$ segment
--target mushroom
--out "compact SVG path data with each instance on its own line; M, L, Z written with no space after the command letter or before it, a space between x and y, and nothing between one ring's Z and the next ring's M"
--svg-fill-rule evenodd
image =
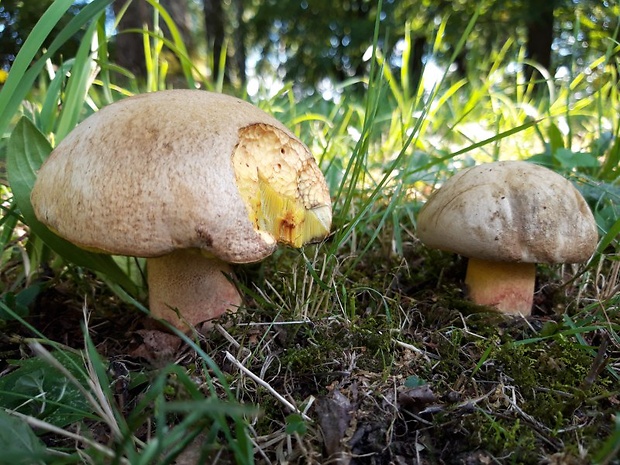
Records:
M595 251L598 237L596 224L592 213L579 191L564 177L544 167L523 161L505 161L479 165L461 171L446 181L441 188L434 192L420 211L417 222L418 237L427 246L457 253L469 258L465 282L470 297L476 304L494 307L502 313L529 315L532 308L535 280L535 263L577 263L587 261Z
M280 242L295 247L323 239L330 231L332 214L330 196L323 176L307 147L279 121L249 103L226 95L196 90L171 90L133 96L103 108L80 123L53 151L40 170L30 197L37 217L61 236L83 248L116 255L147 257L150 313L183 330L218 317L228 310L233 311L241 304L241 296L227 275L231 273L230 265L257 262L269 256Z

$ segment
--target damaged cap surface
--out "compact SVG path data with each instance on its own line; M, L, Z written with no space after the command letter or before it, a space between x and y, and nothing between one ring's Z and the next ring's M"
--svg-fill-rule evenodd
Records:
M258 261L269 255L280 241L295 246L327 236L331 223L331 202L323 176L308 149L284 126L274 118L249 103L226 95L196 90L172 90L134 96L105 107L82 122L58 145L41 168L31 198L37 217L60 235L82 247L115 254L149 257L161 256L181 248L198 248L224 261L238 263Z

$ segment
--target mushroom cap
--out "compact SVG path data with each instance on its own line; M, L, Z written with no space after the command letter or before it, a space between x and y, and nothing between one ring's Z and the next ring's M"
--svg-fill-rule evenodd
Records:
M40 170L31 197L37 218L66 239L85 248L114 254L148 257L162 256L176 249L197 248L229 263L244 263L258 261L271 254L280 241L296 246L327 236L331 223L331 202L324 178L307 147L277 120L248 102L226 95L196 90L171 90L133 96L106 106L80 123L53 151Z
M446 181L441 188L434 192L420 211L417 222L417 231L419 239L428 246L483 260L534 263L576 263L588 260L596 249L598 236L596 224L592 213L579 191L564 177L544 167L523 161L505 161L479 165L461 171Z

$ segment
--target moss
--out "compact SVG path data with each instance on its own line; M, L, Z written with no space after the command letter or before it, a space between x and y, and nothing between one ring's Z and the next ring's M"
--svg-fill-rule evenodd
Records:
M342 353L355 351L358 355L356 368L375 371L383 371L391 365L392 353L392 345L391 330L384 320L372 318L358 318L355 322L346 324L342 322L316 325L300 329L294 338L294 343L285 348L280 358L283 365L296 373L315 373L324 367L324 371L338 371L346 367L334 366L334 360L342 360Z
M445 411L433 416L426 450L437 460L447 463L466 463L474 449L502 459L502 463L538 463L542 455L560 452L579 457L580 451L567 446L575 443L575 434L579 435L579 443L592 450L611 434L610 425L601 430L601 425L608 424L617 409L613 402L617 395L612 374L603 369L592 384L583 385L594 364L595 351L570 333L562 333L563 325L559 322L553 332L535 320L504 319L494 314L478 313L463 315L444 305L446 299L438 299L420 322L437 329L422 332L427 347L432 347L439 358L428 372L419 374L430 382L435 393L444 393ZM590 344L596 347L596 333L581 335ZM457 394L458 401L450 401L449 392ZM442 450L452 450L451 457L443 457ZM601 396L611 396L611 402L601 402Z
M537 440L534 430L529 426L522 423L519 419L503 418L482 413L473 416L469 419L471 427L477 429L477 446L483 448L496 457L506 457L505 463L537 463L539 459L536 446Z
M436 416L433 420L433 426L427 433L427 437L423 442L427 448L423 455L430 456L430 462L436 462L450 464L477 463L493 463L490 458L500 459L502 463L539 463L540 459L537 447L538 439L534 430L518 419L507 417L501 417L481 409L477 409L471 412L464 414L460 412L448 412Z
M334 352L335 347L326 347L324 343L322 346L314 346L296 347L285 349L280 358L283 365L290 369L293 373L302 374L314 373L321 371L322 367L328 366L330 358L330 354Z
M523 408L552 429L557 429L566 424L566 418L572 417L574 411L582 402L583 398L580 391L580 384L585 378L592 363L592 358L580 345L560 337L548 343L517 344L507 343L498 346L493 356L501 365L502 371L511 379L513 384L519 387L519 393L523 398Z

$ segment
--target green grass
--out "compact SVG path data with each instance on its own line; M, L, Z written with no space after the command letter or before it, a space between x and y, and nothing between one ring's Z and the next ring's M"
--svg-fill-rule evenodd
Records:
M221 90L221 81L209 84L202 71L192 64L167 13L153 0L155 24L166 23L172 35L163 38L160 27L144 33L149 76L141 83L109 61L103 10L110 2L93 0L43 54L38 54L47 33L72 2L55 2L30 35L0 91L0 131L10 187L2 186L3 214L0 224L0 319L2 323L0 389L0 447L14 463L98 463L165 464L179 460L241 463L326 462L329 454L356 454L361 463L387 463L398 455L414 461L457 463L464 460L486 460L492 463L533 463L543 459L606 464L619 462L620 317L618 312L619 142L617 71L608 62L615 48L563 81L548 82L541 95L524 80L522 71L510 75L510 60L523 53L510 41L462 80L447 74L431 92L406 88L407 68L398 75L386 67L380 50L376 48L363 96L352 91L358 84L342 82L338 101L324 101L319 94L297 101L291 83L273 97L256 102L306 141L322 167L334 201L334 229L328 241L299 251L283 248L259 266L238 267L237 273L246 297L244 308L205 339L184 338L185 347L158 364L146 362L133 351L143 342L135 329L145 310L141 261L86 252L57 237L35 219L28 199L38 167L56 144L89 113L124 96L168 87L168 59L175 56L187 85ZM417 212L433 189L459 168L498 159L532 159L574 180L595 213L601 238L597 252L587 265L539 267L536 314L528 320L507 320L469 304L462 294L463 258L424 248L415 235ZM88 32L78 54L51 72L49 58L59 45L82 27ZM432 45L441 50L443 24Z

